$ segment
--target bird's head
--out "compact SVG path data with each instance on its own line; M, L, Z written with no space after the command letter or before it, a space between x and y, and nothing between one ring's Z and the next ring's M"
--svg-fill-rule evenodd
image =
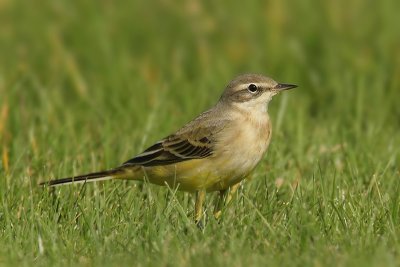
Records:
M298 85L279 83L268 77L256 74L245 74L237 77L228 84L221 97L220 101L225 104L233 105L241 109L252 111L255 110L267 111L268 104L273 96L285 90L296 88Z

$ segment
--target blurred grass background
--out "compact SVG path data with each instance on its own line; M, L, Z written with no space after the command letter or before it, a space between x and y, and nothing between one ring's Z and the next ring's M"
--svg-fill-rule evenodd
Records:
M0 265L124 265L225 266L261 265L292 266L399 266L399 228L400 64L400 1L287 1L245 1L239 2L189 1L44 1L0 0ZM262 73L282 82L299 84L299 88L275 98L269 107L274 126L274 136L269 151L250 182L246 182L231 205L225 211L224 220L219 224L209 217L204 233L195 229L190 220L193 201L190 195L155 186L126 182L108 182L44 190L37 186L38 181L108 168L118 165L162 137L170 133L216 102L225 85L236 75L248 72ZM212 205L212 194L206 204Z

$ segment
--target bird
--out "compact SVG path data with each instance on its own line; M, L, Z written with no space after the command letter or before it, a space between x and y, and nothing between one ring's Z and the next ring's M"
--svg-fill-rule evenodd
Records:
M42 182L40 185L46 185L50 187L73 183L83 183L102 180L121 179L145 181L162 186L169 186L175 189L195 193L194 222L199 225L203 217L203 205L207 192L219 192L214 209L214 215L216 219L220 219L222 210L231 200L241 181L247 178L263 158L271 141L272 129L271 121L268 112L268 104L274 96L284 91L298 87L293 84L279 83L272 79L260 74L242 74L230 81L223 92L217 103L175 132L156 142L139 154L115 168L103 171Z

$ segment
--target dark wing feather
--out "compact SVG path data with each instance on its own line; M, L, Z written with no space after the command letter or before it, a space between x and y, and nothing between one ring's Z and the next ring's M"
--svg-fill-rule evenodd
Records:
M213 150L212 145L209 139L205 137L203 137L199 140L192 141L188 139L181 136L174 136L174 135L166 138L145 150L144 152L131 159L122 165L140 165L145 167L150 166L165 165L172 164L188 160L204 158L212 155Z

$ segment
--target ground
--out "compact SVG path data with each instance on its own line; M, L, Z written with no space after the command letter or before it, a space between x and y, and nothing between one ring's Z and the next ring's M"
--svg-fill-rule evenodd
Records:
M85 266L133 265L148 266L398 266L400 262L400 202L399 198L400 96L400 22L398 1L258 1L227 3L207 1L157 1L153 3L100 1L42 1L39 9L35 1L1 0L0 8L0 266L33 264L57 266L79 264ZM40 188L37 183L48 179L110 168L120 164L176 129L216 102L228 81L239 73L253 72L268 75L280 82L299 84L298 88L274 98L269 108L273 125L273 135L270 148L251 179L242 184L234 199L224 211L220 223L212 218L212 205L216 194L209 194L206 204L207 222L202 232L192 223L193 195L153 185L119 181L108 181L85 185L59 187L54 190Z

